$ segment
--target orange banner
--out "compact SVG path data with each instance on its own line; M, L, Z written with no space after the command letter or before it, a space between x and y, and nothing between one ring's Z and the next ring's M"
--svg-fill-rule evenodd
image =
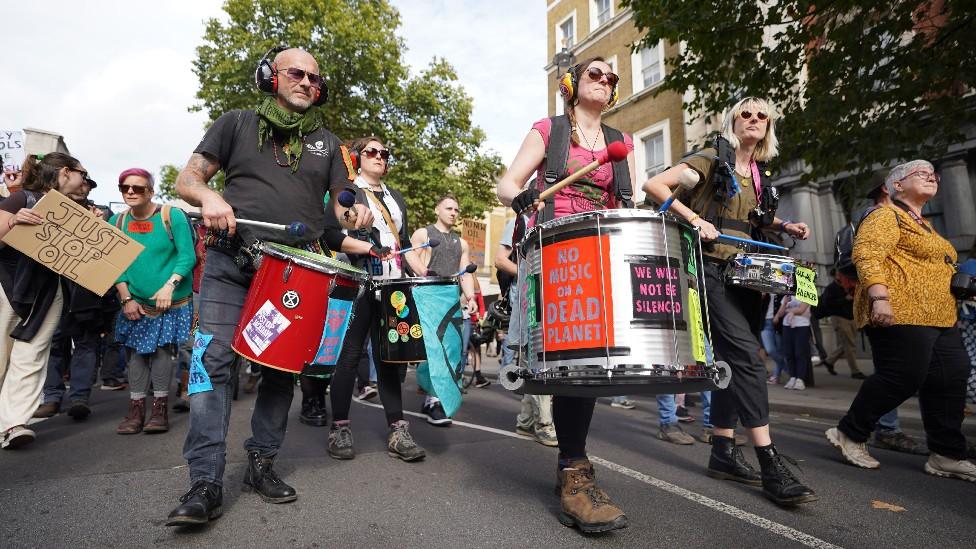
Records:
M612 294L610 281L609 236L603 235L577 238L547 245L542 249L542 279L543 333L544 349L549 352L614 346Z

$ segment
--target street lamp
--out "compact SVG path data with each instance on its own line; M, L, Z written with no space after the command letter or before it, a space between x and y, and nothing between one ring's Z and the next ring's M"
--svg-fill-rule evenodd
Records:
M564 73L576 62L576 56L567 50L564 42L562 50L556 53L553 59L553 63L557 68L557 80L561 78Z

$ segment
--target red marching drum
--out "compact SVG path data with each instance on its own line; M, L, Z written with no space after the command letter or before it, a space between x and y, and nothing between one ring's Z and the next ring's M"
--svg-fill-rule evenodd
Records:
M264 243L262 247L262 261L249 289L232 345L233 350L250 361L279 370L299 373L314 360L324 338L330 299L353 301L366 285L366 273L347 264L325 256L273 243ZM349 322L343 321L338 324L343 331Z

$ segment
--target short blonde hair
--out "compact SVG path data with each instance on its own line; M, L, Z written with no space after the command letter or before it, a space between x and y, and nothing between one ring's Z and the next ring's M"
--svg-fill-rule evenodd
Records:
M763 162L768 161L778 155L778 140L775 133L775 122L779 117L778 112L773 104L765 99L756 97L746 97L735 104L725 115L722 128L722 135L736 150L740 143L733 130L734 122L746 108L748 104L753 104L762 112L768 114L766 134L758 143L753 156L755 160Z

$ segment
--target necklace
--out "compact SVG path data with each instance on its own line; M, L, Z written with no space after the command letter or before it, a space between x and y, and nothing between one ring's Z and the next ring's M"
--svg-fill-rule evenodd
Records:
M582 130L578 123L576 126L577 131L583 138L584 142L591 154L593 160L596 160L595 147L597 143L602 132L602 127L598 128L598 131L595 136L591 145Z
M274 157L276 162L279 167L289 167L291 162L282 164L279 159L276 141L272 134L271 139L273 145L273 149ZM305 137L304 135L301 136L302 146L303 148L305 145ZM290 153L284 150L285 154L290 156ZM290 160L287 156L286 156L286 160Z

